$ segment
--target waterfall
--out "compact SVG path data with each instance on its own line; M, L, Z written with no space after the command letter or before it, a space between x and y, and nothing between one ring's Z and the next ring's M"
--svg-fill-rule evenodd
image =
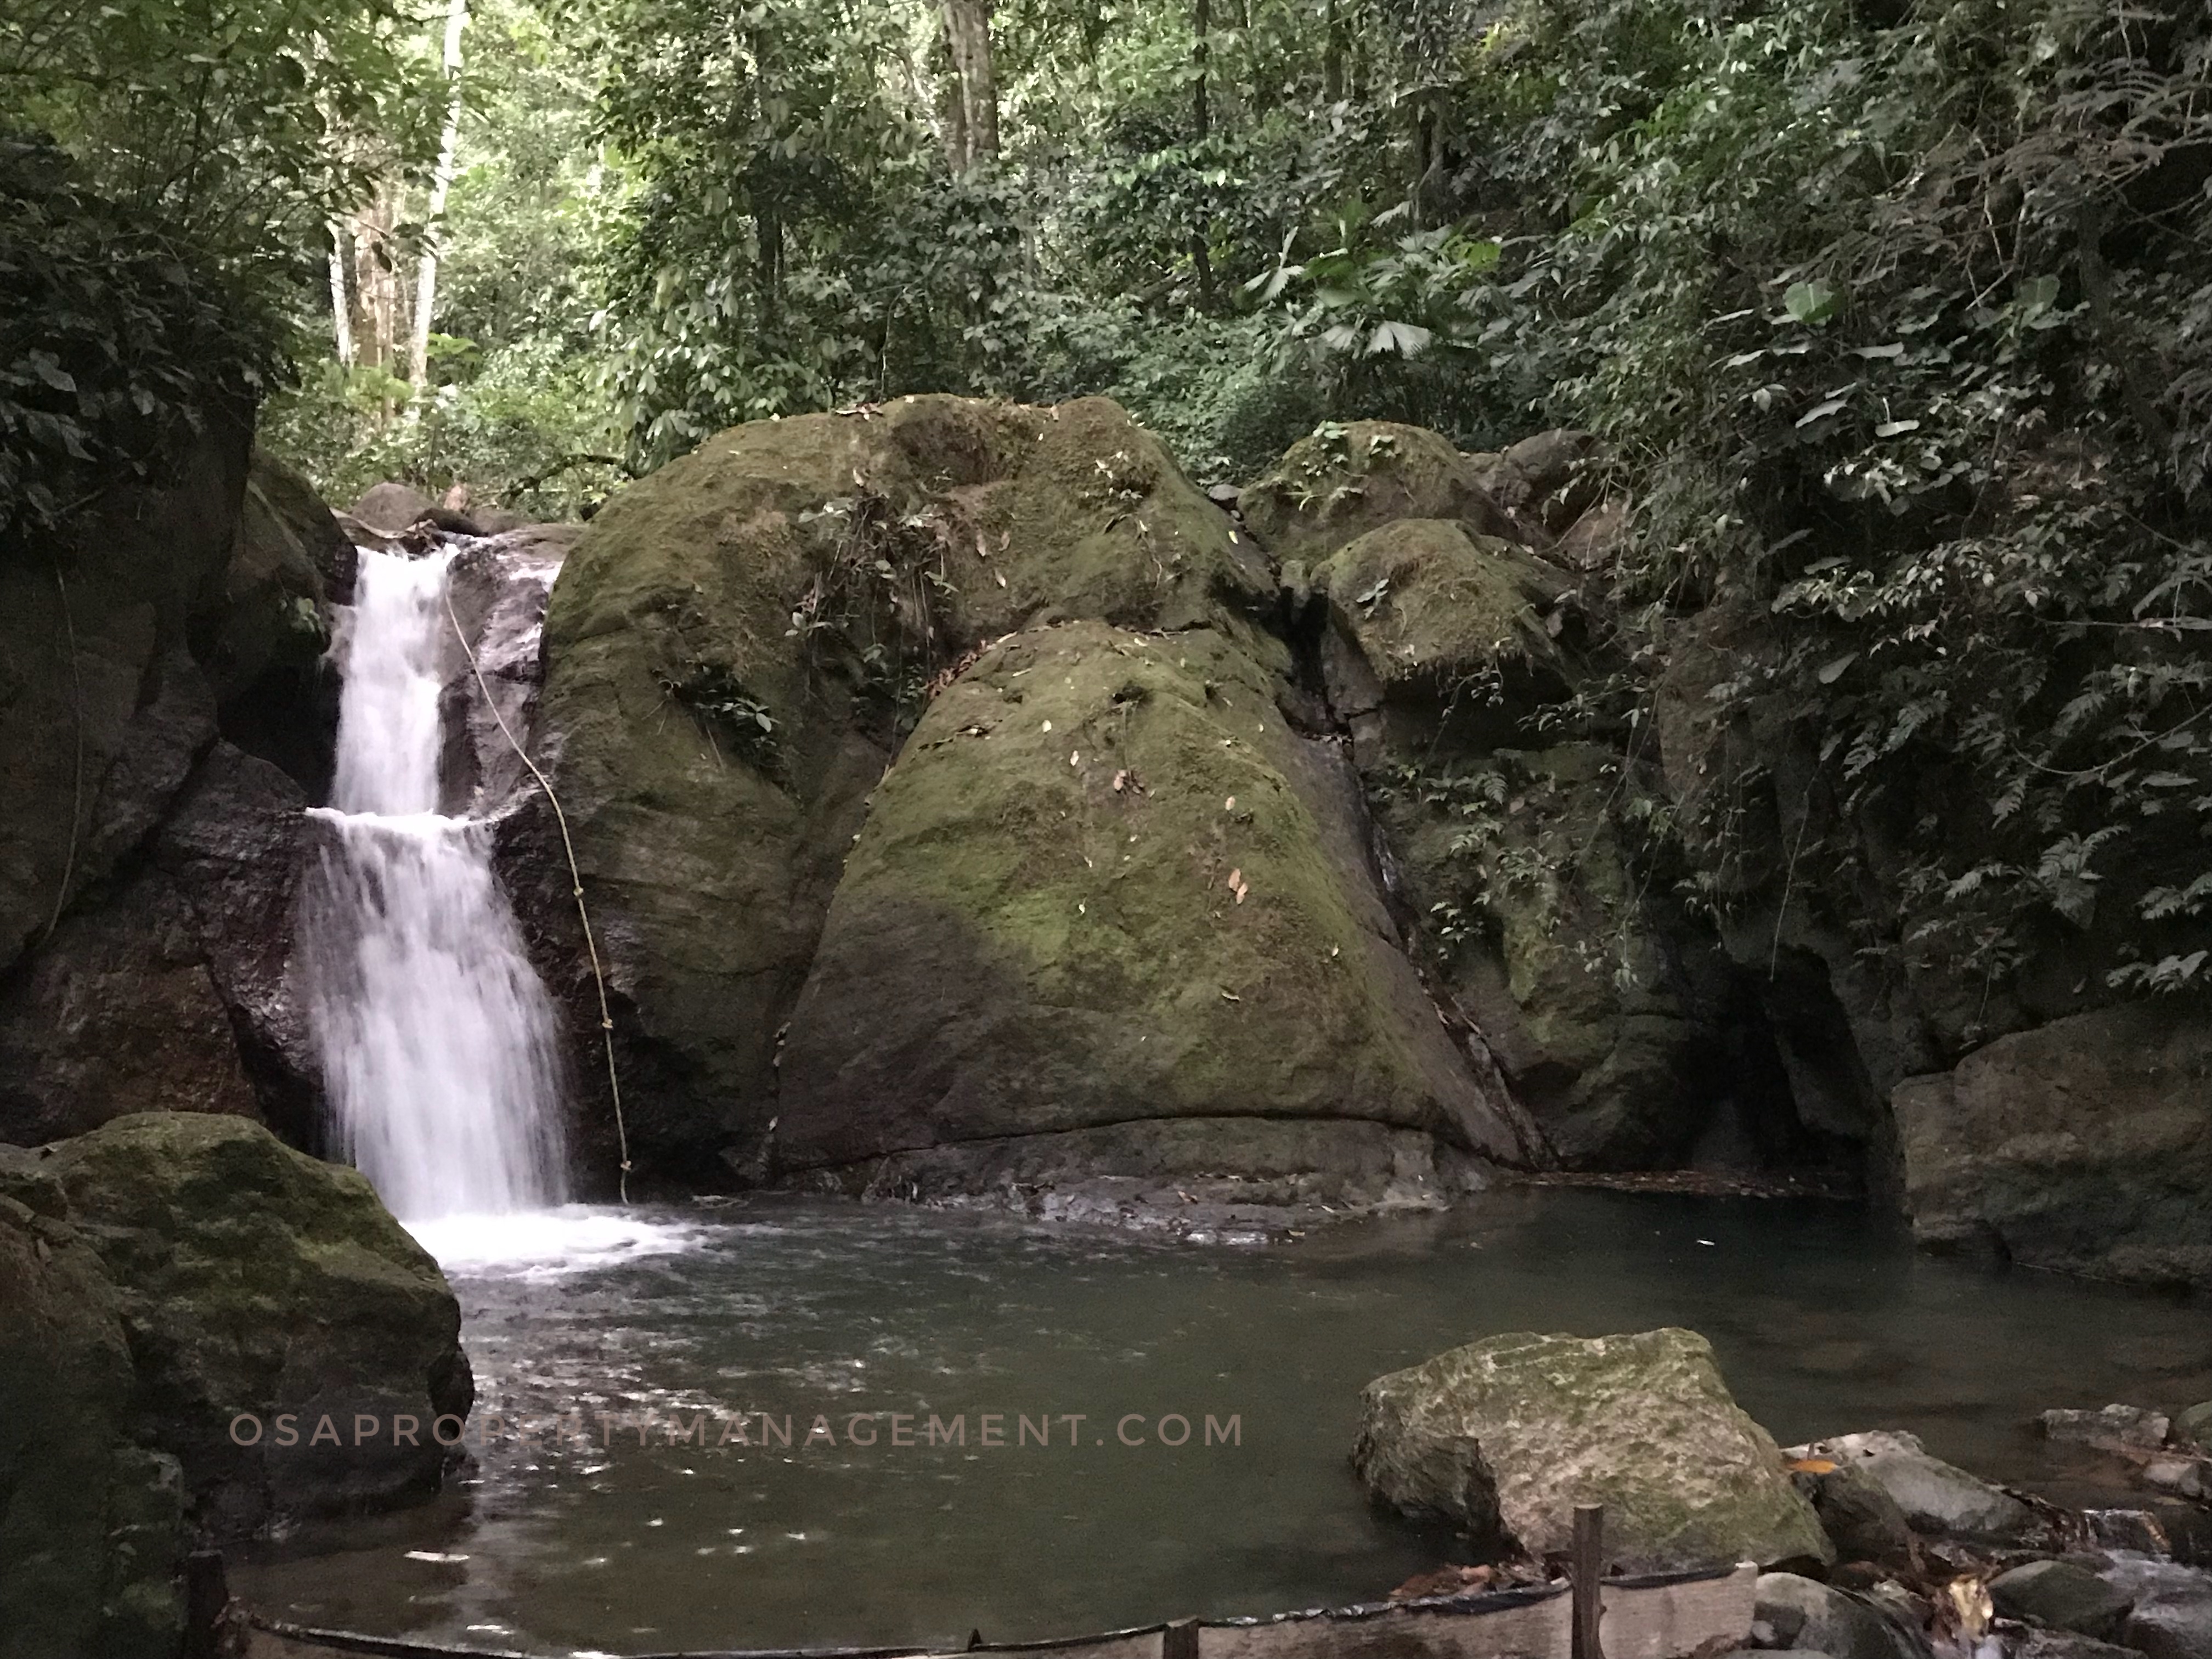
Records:
M491 826L477 817L441 814L441 692L461 659L447 612L449 551L416 557L361 550L355 603L338 645L343 676L332 805L309 811L326 829L303 892L301 942L304 989L343 1155L366 1174L394 1214L410 1223L459 1215L503 1214L558 1203L564 1198L555 1009L526 956L514 915L491 868Z

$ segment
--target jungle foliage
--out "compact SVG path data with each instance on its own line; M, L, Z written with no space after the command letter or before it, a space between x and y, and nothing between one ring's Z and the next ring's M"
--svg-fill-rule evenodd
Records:
M1670 719L1699 781L1668 819L1686 895L1729 925L1816 925L1942 989L1961 1040L2006 1020L2031 960L2080 987L2179 990L2212 981L2212 14L2180 0L486 0L469 22L459 167L441 222L423 222L419 182L444 106L430 15L378 0L40 0L0 27L8 125L52 135L0 228L0 483L40 513L66 497L60 474L145 450L144 433L225 386L265 388L288 353L303 371L265 428L339 496L381 475L568 507L657 464L730 422L936 389L1044 399L1103 390L1163 434L1200 479L1247 477L1322 419L1404 418L1482 448L1558 423L1597 431L1629 531L1583 597L1612 672L1584 682L1579 723L1648 764ZM423 383L331 358L327 225L375 202L355 277L380 284L434 238L445 272ZM1697 659L1696 720L1669 716Z

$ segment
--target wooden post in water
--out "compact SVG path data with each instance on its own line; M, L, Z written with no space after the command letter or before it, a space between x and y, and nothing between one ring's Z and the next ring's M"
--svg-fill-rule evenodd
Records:
M182 1652L185 1659L215 1659L219 1650L222 1619L229 1601L224 1559L217 1551L197 1551L187 1555L185 1565L185 1618Z
M1200 1659L1200 1621L1194 1618L1173 1621L1165 1626L1163 1632L1161 1650L1162 1659Z
M1571 1589L1572 1605L1571 1659L1604 1659L1601 1638L1604 1510L1601 1504L1577 1504L1574 1512Z

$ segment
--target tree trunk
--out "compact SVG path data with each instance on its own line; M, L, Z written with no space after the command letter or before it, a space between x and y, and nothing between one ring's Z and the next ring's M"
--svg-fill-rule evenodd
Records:
M960 134L960 143L953 159L956 170L961 171L997 157L1000 150L995 73L989 23L990 0L942 0L941 14L958 92L958 121L948 125Z
M1211 0L1194 0L1193 141L1195 150L1202 152L1210 135L1208 67L1208 39L1211 28ZM1212 274L1210 266L1207 216L1200 209L1190 241L1200 311L1211 313L1214 304ZM1203 167L1202 153L1197 157L1200 169Z
M1345 97L1345 33L1340 12L1340 0L1325 0L1325 37L1323 66L1323 94L1325 101L1332 106L1342 102Z
M456 167L462 105L462 39L468 16L467 0L450 0L444 40L443 68L448 88L446 118L430 191L425 245L419 261L414 311L409 378L419 390L428 387L428 344L435 301L441 223Z
M343 224L334 217L330 222L329 281L337 362L349 369L356 360L347 276Z

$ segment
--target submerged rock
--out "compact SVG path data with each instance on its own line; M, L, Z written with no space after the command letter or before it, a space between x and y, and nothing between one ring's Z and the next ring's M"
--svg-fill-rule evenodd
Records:
M1906 1079L1891 1095L1902 1156L1905 1201L1917 1239L1934 1247L1989 1243L2015 1261L2133 1280L2212 1285L2212 1022L2191 1010L2130 1005L2080 1015L1996 1041L1970 1054L1950 1073Z
M1873 1431L1838 1437L1791 1449L1792 1458L1829 1460L1868 1476L1890 1494L1915 1529L1932 1535L1994 1542L2021 1542L2036 1533L2039 1524L2033 1511L2020 1499L1973 1474L1927 1454L1917 1437L1900 1431Z
M2154 1452L2166 1445L2172 1423L2166 1414L2140 1407L2114 1403L2099 1410L2054 1409L2045 1411L2039 1419L2046 1437L2055 1441L2088 1445L2101 1449L2118 1451Z
M465 1417L473 1393L454 1297L433 1260L393 1221L359 1173L292 1152L259 1126L234 1116L155 1113L118 1118L87 1135L0 1160L0 1191L65 1222L101 1267L137 1371L136 1433L181 1464L185 1492L201 1523L221 1534L250 1530L276 1514L382 1508L426 1496L437 1487L445 1454L429 1431L439 1416ZM240 1413L258 1419L263 1432L231 1431ZM291 1446L279 1417L297 1419ZM356 1414L377 1426L359 1438Z
M1792 1485L1773 1440L1730 1398L1704 1337L1670 1328L1594 1339L1515 1334L1471 1344L1367 1385L1353 1467L1376 1497L1407 1515L1443 1519L1495 1543L1513 1542L1534 1554L1564 1552L1571 1543L1576 1504L1604 1504L1608 1558L1628 1571L1832 1559L1833 1551L1810 1505Z
M1271 673L1251 642L1210 628L1150 637L1089 622L1000 640L937 698L883 783L845 869L785 1046L775 1165L784 1171L846 1168L873 1179L883 1158L937 1146L1002 1164L1012 1146L1030 1149L1019 1180L1048 1182L1091 1174L1264 1176L1316 1200L1339 1203L1392 1131L1412 1155L1425 1145L1509 1160L1523 1155L1512 1122L1471 1080L1396 943L1377 893L1358 882L1358 846L1338 811L1330 750L1296 736L1275 708ZM1187 1133L1194 1120L1221 1125L1220 1135Z

